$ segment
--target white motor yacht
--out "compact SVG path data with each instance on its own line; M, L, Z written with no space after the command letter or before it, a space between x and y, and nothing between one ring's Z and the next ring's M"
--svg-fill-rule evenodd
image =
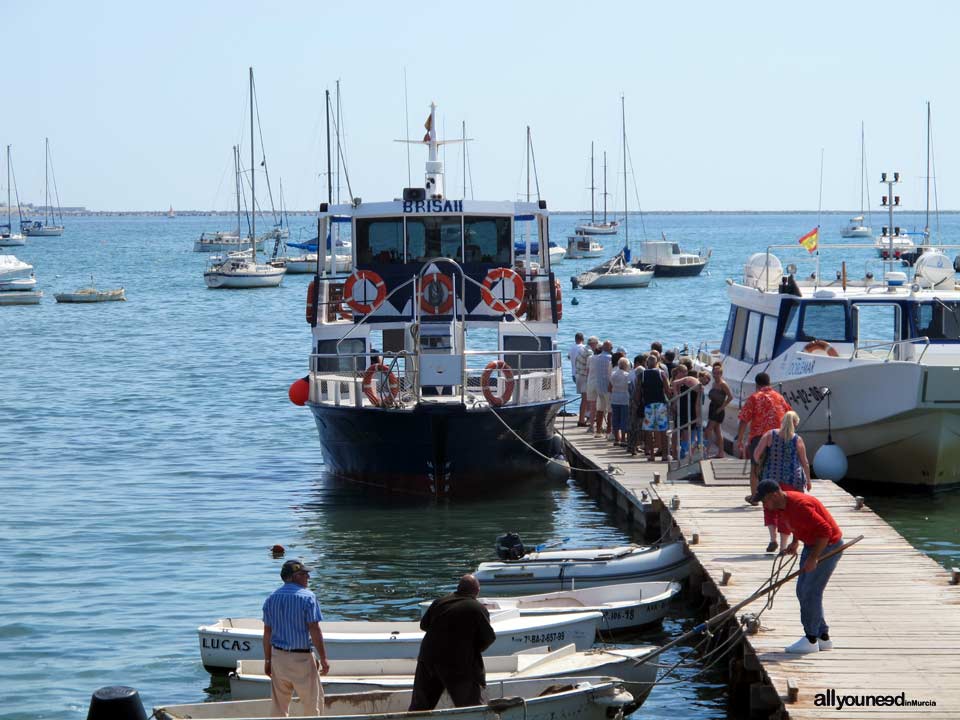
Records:
M950 259L940 250L930 250L919 257L911 279L892 262L875 276L870 270L858 279L848 276L845 262L835 274L815 271L814 276L803 280L793 264L785 270L772 252L754 254L745 266L742 280L728 280L730 311L721 347L702 360L723 362L725 378L735 396L722 427L726 439L736 438L738 410L755 389L755 376L763 370L800 416L802 432L811 461L830 436L848 457L848 476L878 483L891 483L939 489L960 484L960 293ZM817 263L822 262L832 247L821 245ZM834 245L833 250L847 251L850 245Z

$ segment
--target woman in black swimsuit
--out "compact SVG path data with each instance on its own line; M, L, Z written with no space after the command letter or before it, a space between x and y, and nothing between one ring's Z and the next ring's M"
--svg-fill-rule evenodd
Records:
M725 408L733 399L732 391L723 379L723 370L721 362L717 362L712 365L713 383L708 393L709 402L708 413L708 424L705 432L708 444L711 440L719 447L715 457L720 458L725 457L724 450L724 442L721 429L721 425L725 416Z

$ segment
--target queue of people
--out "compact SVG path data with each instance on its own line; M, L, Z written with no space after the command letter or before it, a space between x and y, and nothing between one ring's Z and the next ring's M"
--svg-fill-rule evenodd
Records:
M664 351L660 342L653 342L648 351L635 355L631 360L623 347L614 348L613 342L592 336L584 340L583 333L577 333L568 354L574 382L581 399L577 425L625 449L631 456L641 452L651 461L686 457L694 445L707 441L709 455L724 457L723 441L720 430L724 409L734 397L722 376L722 367L718 362L711 372L697 368L691 357L677 355L673 350ZM710 400L708 419L702 417L705 394Z

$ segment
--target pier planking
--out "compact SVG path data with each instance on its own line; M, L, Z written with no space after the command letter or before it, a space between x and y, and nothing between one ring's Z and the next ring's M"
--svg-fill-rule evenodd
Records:
M835 649L807 656L789 655L782 650L802 634L793 582L783 588L761 618L761 630L745 640L762 667L762 674L784 706L772 715L800 719L815 719L840 717L900 718L910 715L937 718L960 718L960 655L955 651L960 637L960 586L951 585L948 571L915 548L867 506L857 510L854 497L829 480L814 480L812 491L832 513L848 540L862 534L864 539L845 553L827 588L824 603ZM621 508L636 513L658 509L671 517L675 529L688 543L695 533L699 543L688 546L708 582L712 582L727 607L748 598L769 576L774 556L764 552L769 537L762 521L762 508L748 506L742 498L749 488L735 477L742 460L721 461L717 484L706 485L700 479L670 481L667 463L651 463L590 435L572 432L565 436L573 468L602 468L603 472L575 473L578 477L599 476L603 494L613 497ZM830 689L840 694L898 695L903 691L908 699L936 701L936 707L824 707L815 705L815 696ZM744 612L759 612L763 601L744 608ZM730 583L720 586L724 571L731 573ZM674 496L679 500L679 509L670 508ZM653 484L654 473L660 473L661 483ZM789 700L791 686L797 699Z

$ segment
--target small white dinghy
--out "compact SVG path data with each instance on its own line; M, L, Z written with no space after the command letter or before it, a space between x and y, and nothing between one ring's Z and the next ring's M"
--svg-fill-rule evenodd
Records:
M558 647L573 642L579 650L587 650L592 644L603 615L599 612L583 612L548 616L522 617L517 610L501 612L490 620L497 638L484 655L507 655L538 646ZM341 622L321 622L321 628L328 657L331 661L342 660L394 658L416 658L423 635L418 622L379 622L345 621ZM235 669L237 661L263 659L263 624L261 620L250 618L229 618L197 628L203 666L212 673L224 673Z
M94 284L93 277L91 277L90 286L82 287L71 293L56 293L54 296L57 303L94 303L114 301L126 301L124 287L108 290L99 290Z
M485 595L494 594L550 592L614 584L659 580L681 580L689 574L688 561L682 542L672 542L657 546L629 545L609 548L563 549L527 553L517 560L480 563L475 574Z
M603 612L603 619L598 629L600 633L625 631L658 624L667 613L670 601L682 591L681 583L673 581L628 583L554 592L535 595L495 598L479 598L480 602L491 612L510 609L517 609L522 616L548 615L563 613L595 611ZM428 604L421 603L425 610Z
M606 676L619 678L633 698L633 704L627 708L628 713L640 706L651 690L657 674L657 663L643 663L642 658L655 650L657 646L643 646L607 651L599 648L581 652L571 643L554 651L538 648L508 656L484 657L484 663L487 683L516 678L538 679L565 676ZM325 694L333 694L406 689L412 688L416 666L416 659L381 659L377 660L345 660L333 662L329 673L321 678ZM239 662L236 670L229 675L231 700L270 698L270 679L264 672L263 660Z
M408 713L411 690L325 695L322 719L341 718L379 718L401 714L405 718L442 718L446 720L489 720L495 717L499 720L549 720L553 718L567 718L579 720L602 720L622 716L623 709L634 701L618 680L602 677L562 677L545 679L518 679L488 682L484 695L487 704L469 707L453 708L445 695L436 710ZM264 699L160 706L154 708L154 716L159 720L174 720L257 719L270 717L271 700ZM303 715L299 700L295 699L290 706L290 716Z

